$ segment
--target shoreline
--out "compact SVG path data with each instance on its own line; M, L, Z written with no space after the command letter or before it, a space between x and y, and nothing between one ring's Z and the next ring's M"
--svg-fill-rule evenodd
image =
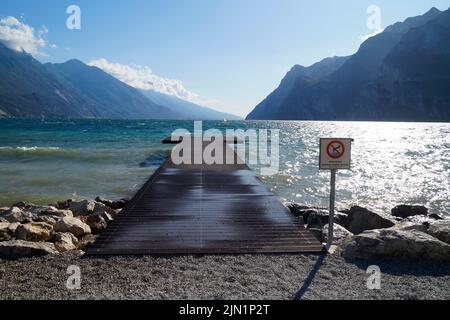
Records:
M380 252L374 251L372 257L360 257L357 250L354 258L344 254L349 247L353 248L355 240L380 230L370 230L351 236L340 229L356 213L370 220L379 215L363 208L353 207L336 213L336 242L340 245L334 254L253 254L231 255L191 255L86 257L81 250L94 241L97 234L107 228L107 219L120 214L121 209L127 204L126 200L113 201L97 197L96 200L73 201L69 200L61 201L50 206L34 206L29 203L18 203L11 217L11 208L0 209L0 226L9 224L1 221L8 219L25 219L17 223L14 237L27 238L25 242L39 246L47 244L54 249L45 248L41 250L26 248L2 251L2 244L18 240L0 241L0 285L3 289L0 293L0 300L19 299L43 300L64 299L156 299L177 299L273 300L308 300L325 299L340 300L367 299L386 300L450 299L450 260L443 259L445 255L433 260L409 256L390 257L388 251L386 257L378 256ZM288 204L291 213L305 221L305 225L318 236L326 234L327 222L323 210L294 204ZM393 227L385 226L385 230L392 230L402 235L406 232L417 232L417 228L423 230L425 224L435 221L448 221L417 215L406 218L395 217L399 222ZM81 288L77 290L67 289L68 267L76 265L81 269ZM368 290L367 283L370 274L366 268L373 265L378 266L381 272L381 290ZM68 228L64 234L55 226L71 219L78 220L90 228L89 233L81 224L75 229ZM52 222L55 233L47 240L36 241L35 236L45 236L47 230L43 226ZM446 246L441 240L431 240L432 245ZM349 229L362 226L358 224L346 224ZM18 255L5 259L5 252ZM8 235L0 227L0 236ZM388 249L391 243L387 242L382 245ZM412 241L402 238L397 241ZM382 217L391 221L392 217ZM408 231L400 230L406 226ZM71 233L72 237L64 236ZM398 211L403 214L408 211Z

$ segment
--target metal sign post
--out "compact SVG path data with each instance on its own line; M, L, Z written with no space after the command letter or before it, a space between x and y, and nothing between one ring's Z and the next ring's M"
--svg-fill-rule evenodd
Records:
M336 177L337 170L342 169L350 169L351 165L351 144L354 140L348 138L344 139L330 138L320 139L320 162L319 164L320 170L330 170L331 172L330 192L329 215L329 221L328 240L325 247L328 252L332 251L334 236L334 213L335 209Z

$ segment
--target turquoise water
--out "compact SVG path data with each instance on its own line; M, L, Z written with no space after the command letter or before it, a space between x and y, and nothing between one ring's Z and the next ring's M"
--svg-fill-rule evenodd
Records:
M427 205L433 212L450 215L450 124L342 122L283 122L205 121L203 128L280 129L280 172L273 176L261 176L262 180L282 199L309 205L327 206L329 173L318 171L318 142L320 137L354 137L352 170L339 172L337 182L337 206L344 207L357 204L381 211L388 211L394 206L401 203L417 203ZM168 155L171 147L163 145L159 142L177 128L193 129L193 121L65 120L39 120L1 119L0 124L0 206L9 205L21 199L43 204L67 198L92 198L99 195L113 199L132 196ZM258 166L251 166L259 174Z

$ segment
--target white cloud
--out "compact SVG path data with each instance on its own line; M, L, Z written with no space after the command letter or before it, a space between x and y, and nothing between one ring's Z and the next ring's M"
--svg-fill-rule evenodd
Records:
M135 88L146 90L152 90L177 97L189 101L197 101L198 95L186 89L183 84L182 81L178 80L161 77L155 74L148 66L132 65L133 66L115 63L111 63L107 60L102 58L103 59L94 60L88 63L90 66L94 66L99 68L117 78L123 82Z
M21 22L14 17L8 15L8 17L0 19L0 41L10 48L17 51L24 51L30 54L37 55L46 55L39 50L47 45L47 44L43 37L48 31L47 27L43 27L35 33L35 29L26 24Z
M385 30L381 28L379 29L375 29L373 33L359 36L359 37L363 42L376 35L378 35L378 34L383 32Z

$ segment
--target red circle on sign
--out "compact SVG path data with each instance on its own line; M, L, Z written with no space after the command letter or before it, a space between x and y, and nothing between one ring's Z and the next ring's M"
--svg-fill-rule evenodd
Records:
M340 141L338 141L336 140L329 143L327 147L327 152L328 156L334 159L338 159L342 157L343 156L345 152L345 148L344 144Z

